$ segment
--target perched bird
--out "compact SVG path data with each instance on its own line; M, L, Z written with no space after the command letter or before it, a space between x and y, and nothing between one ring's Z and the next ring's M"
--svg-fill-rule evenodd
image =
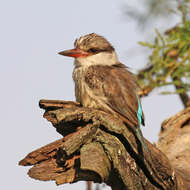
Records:
M73 73L73 79L75 83L75 91L76 101L80 102L82 106L92 108L98 109L114 115L121 118L127 126L135 129L138 138L142 144L145 149L147 149L146 145L143 140L142 134L140 129L140 125L144 123L144 116L142 110L140 101L137 94L138 86L135 79L134 75L129 71L128 71L126 66L118 61L117 55L115 51L113 46L103 37L94 33L92 33L81 37L75 41L74 45L74 49L59 52L59 54L75 58L74 62L75 66Z

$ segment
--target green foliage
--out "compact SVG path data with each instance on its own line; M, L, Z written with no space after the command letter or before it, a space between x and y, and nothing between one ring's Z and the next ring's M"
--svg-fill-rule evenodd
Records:
M149 62L145 69L142 69L138 74L138 78L139 82L143 89L149 89L151 90L156 87L160 87L172 85L176 86L176 91L174 92L163 91L163 93L182 93L190 90L190 21L186 21L182 24L177 26L165 32L165 34L161 34L157 29L156 31L156 35L155 39L153 43L144 42L140 42L140 45L147 47L151 49L152 53L149 57Z
M148 25L153 24L160 18L169 21L169 19L179 17L181 20L181 24L178 24L173 28L167 31L163 35L156 29L156 37L153 43L145 42L139 42L139 44L148 48L152 51L151 55L149 57L149 62L145 68L138 72L138 78L139 82L142 87L142 94L146 95L153 89L156 87L161 87L165 86L167 88L162 88L162 94L171 93L182 93L186 92L190 90L190 0L148 0L136 0L140 6L130 6L129 2L127 2L126 10L125 12L128 17L132 18L136 22L138 26L149 29ZM175 86L175 91L169 92L167 86Z

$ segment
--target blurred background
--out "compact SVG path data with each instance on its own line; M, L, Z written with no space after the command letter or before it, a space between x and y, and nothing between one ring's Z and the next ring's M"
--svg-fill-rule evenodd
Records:
M104 36L112 43L116 50L120 61L130 67L132 72L137 73L148 63L151 50L138 44L139 41L145 41L154 42L156 34L154 29L157 28L161 34L181 22L183 15L180 11L180 6L183 6L184 1L170 0L166 1L162 0L116 0L98 0L94 1L84 0L71 0L67 1L53 0L35 0L31 1L25 0L8 0L0 2L0 21L1 25L0 34L0 50L1 54L0 58L1 106L1 130L0 134L1 154L1 185L2 189L11 189L15 188L32 190L33 189L44 189L48 190L57 189L76 189L81 190L85 189L86 183L82 182L70 185L56 186L54 182L43 182L32 179L27 176L27 171L29 168L18 166L18 162L27 154L33 150L62 137L55 130L48 121L43 118L43 111L38 106L39 99L46 99L75 100L74 93L74 85L72 80L73 60L69 58L57 55L57 52L73 47L74 40L82 35L94 32ZM144 136L150 141L155 143L158 139L158 135L162 121L181 110L183 106L177 94L160 95L160 89L155 88L150 94L142 99L143 109L145 114L146 126L142 129ZM168 88L172 90L173 86ZM96 188L94 184L92 188Z

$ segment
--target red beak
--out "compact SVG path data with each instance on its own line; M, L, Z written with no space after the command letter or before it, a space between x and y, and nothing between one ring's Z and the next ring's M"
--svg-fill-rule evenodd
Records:
M76 58L81 57L85 57L89 55L90 55L90 53L82 51L83 50L77 49L69 49L71 50L67 50L59 52L58 54L65 56L73 57Z

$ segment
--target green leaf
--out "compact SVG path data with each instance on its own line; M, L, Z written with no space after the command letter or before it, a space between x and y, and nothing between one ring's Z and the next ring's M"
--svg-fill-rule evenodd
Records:
M140 42L142 41L138 42L141 46L143 46L151 48L151 49L154 48L154 45L150 44L152 43L144 42Z

